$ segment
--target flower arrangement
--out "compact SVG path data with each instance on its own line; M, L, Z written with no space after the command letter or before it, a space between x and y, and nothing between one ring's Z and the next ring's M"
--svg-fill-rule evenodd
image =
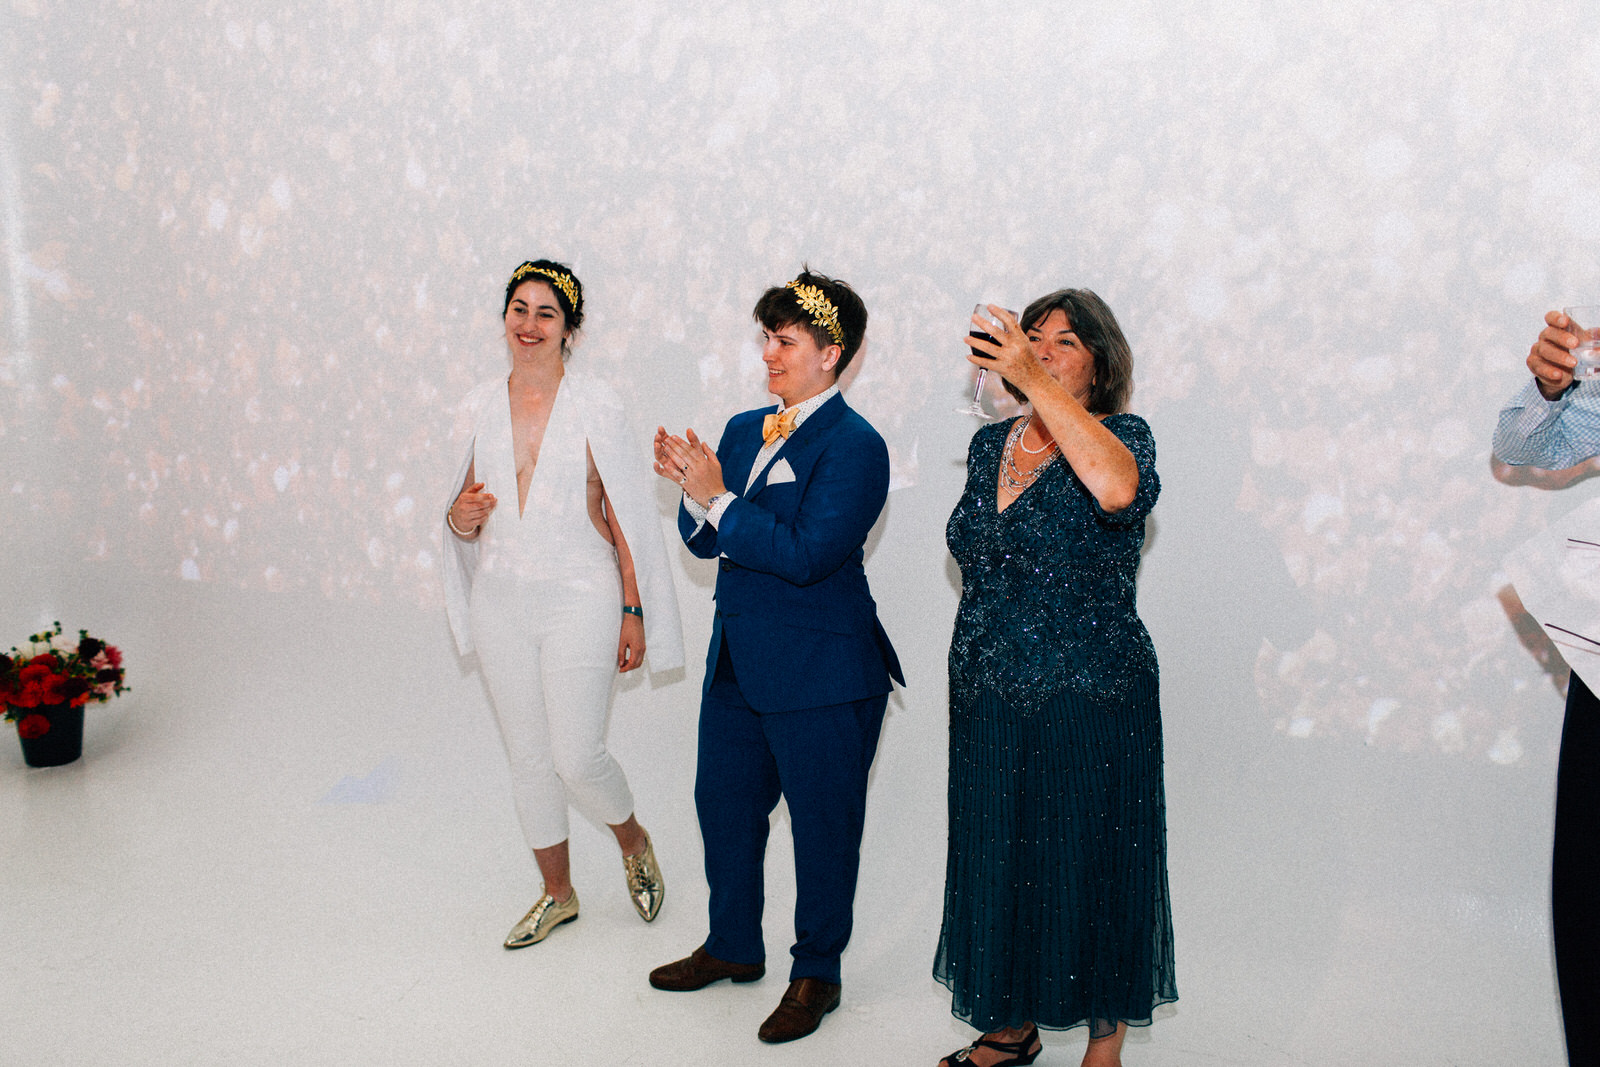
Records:
M38 738L51 730L50 720L35 709L63 705L78 708L91 701L103 702L126 691L121 651L80 629L76 646L61 642L62 626L58 620L51 629L32 635L25 649L12 648L9 655L0 655L0 702L5 708L4 719L17 722L19 736L26 739Z

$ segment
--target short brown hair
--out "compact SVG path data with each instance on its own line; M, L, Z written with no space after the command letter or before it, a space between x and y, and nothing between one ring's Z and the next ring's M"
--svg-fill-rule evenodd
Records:
M833 344L840 344L841 354L833 370L835 381L842 375L858 350L864 338L868 314L861 297L845 282L812 272L806 264L794 282L818 288L835 307L843 338L836 340L826 328L815 323L810 313L800 304L796 292L788 286L769 288L758 301L752 316L766 329L773 331L796 325L803 327L821 349Z

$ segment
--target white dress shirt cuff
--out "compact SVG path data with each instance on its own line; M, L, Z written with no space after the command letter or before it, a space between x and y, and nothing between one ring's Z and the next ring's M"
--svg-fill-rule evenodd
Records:
M682 495L682 504L687 513L695 520L696 525L690 536L697 535L705 524L707 517L707 511L685 491Z
M711 508L706 514L706 519L714 528L718 528L722 517L733 501L737 499L737 495L731 491L725 491L715 499Z

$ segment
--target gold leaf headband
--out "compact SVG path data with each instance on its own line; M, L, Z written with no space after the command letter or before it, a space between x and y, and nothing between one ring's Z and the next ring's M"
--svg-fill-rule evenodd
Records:
M814 324L826 330L841 347L845 342L836 307L818 287L801 283L798 279L789 283L786 287L794 291L798 302L805 311L810 314Z
M510 285L514 288L518 282L530 275L537 274L550 278L567 298L570 306L575 314L581 307L581 302L573 277L545 267L540 267L530 263L524 263L513 274Z

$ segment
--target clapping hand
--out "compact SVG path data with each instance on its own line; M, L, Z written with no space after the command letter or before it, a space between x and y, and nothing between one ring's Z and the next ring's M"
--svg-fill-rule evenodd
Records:
M654 439L654 470L657 475L680 486L689 497L703 506L707 506L712 498L725 491L720 463L712 449L700 440L692 428L686 430L684 438L668 434L664 427L659 427Z

